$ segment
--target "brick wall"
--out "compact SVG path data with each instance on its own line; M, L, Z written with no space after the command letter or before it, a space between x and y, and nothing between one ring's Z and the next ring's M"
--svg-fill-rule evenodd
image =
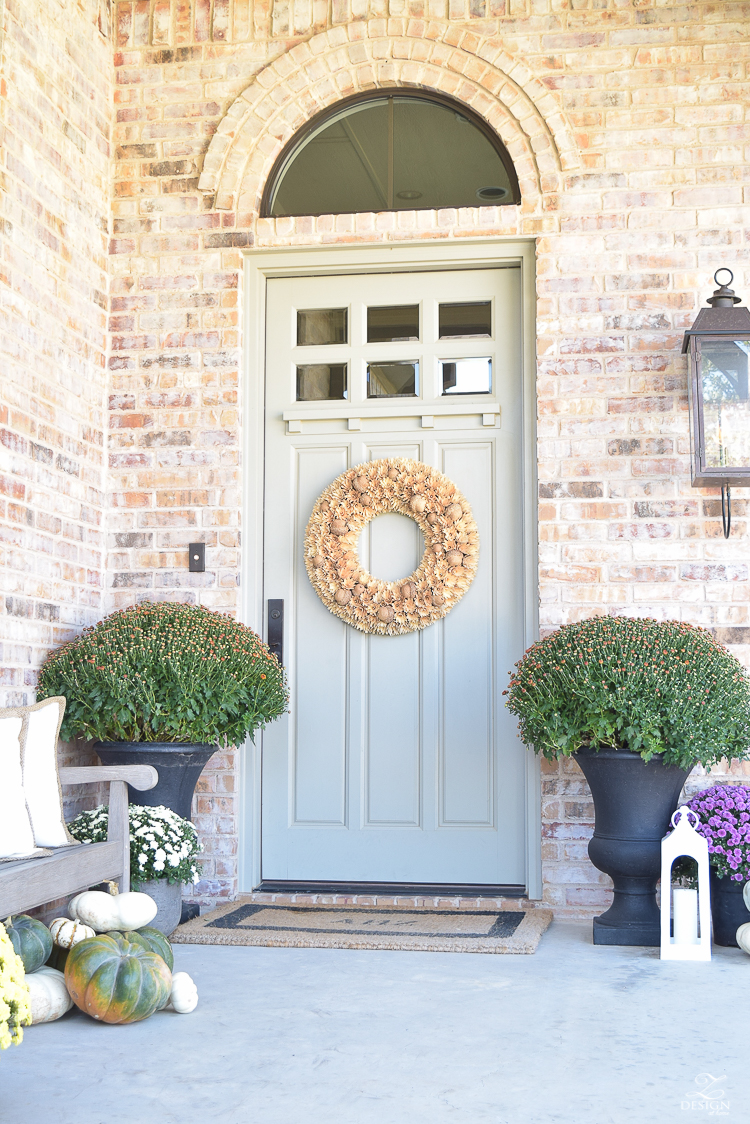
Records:
M670 5L656 0L358 0L256 3L251 0L127 0L114 5L115 82L111 281L109 574L107 608L145 597L181 599L237 611L241 433L239 296L242 250L257 246L521 235L537 239L538 275L540 595L543 629L599 612L651 614L704 624L750 663L745 505L737 494L733 538L723 541L716 493L691 489L682 333L710 291L713 270L729 264L740 293L750 290L746 234L750 4L727 1ZM500 133L516 163L524 199L521 207L273 220L257 219L260 190L280 148L310 115L354 91L402 83L439 89L472 104ZM561 912L593 910L607 901L606 884L584 857L593 814L587 790L574 765L544 768L545 897ZM227 757L205 776L195 809L210 847L204 894L225 897L234 890L237 820L233 759ZM207 573L188 575L185 550L192 539L207 542Z
M682 331L692 320L717 266L730 264L744 285L744 176L748 5L533 1L514 5L285 5L194 5L156 5L150 25L145 4L118 4L115 240L113 352L115 407L113 466L119 535L111 579L118 604L145 595L184 597L230 608L236 607L234 540L241 432L234 412L241 343L235 313L241 249L247 246L491 235L534 235L538 246L540 585L543 628L604 611L680 617L715 628L720 639L739 646L749 638L743 502L734 502L739 524L727 545L720 535L716 495L690 489ZM270 221L256 218L260 190L281 146L311 114L354 90L401 81L445 90L470 102L498 129L517 163L524 200L522 208ZM574 765L544 767L544 851L546 896L561 912L594 909L607 901L606 883L584 856L593 814L585 784ZM193 534L208 543L208 574L187 576L183 550ZM211 815L212 799L201 796L202 815Z
M32 702L36 668L47 651L101 616L104 563L104 456L108 278L107 263L109 203L112 58L107 5L99 0L6 0L0 11L3 21L0 103L0 448L0 686L5 704Z

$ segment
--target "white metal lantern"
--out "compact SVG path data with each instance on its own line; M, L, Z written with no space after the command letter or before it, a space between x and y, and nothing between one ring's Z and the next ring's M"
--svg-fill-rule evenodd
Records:
M661 960L711 960L711 933L708 841L691 825L690 816L697 824L698 818L694 810L682 805L672 816L673 832L662 840L661 891ZM671 888L671 870L675 859L684 856L696 859L698 867L698 890ZM673 911L673 936L670 935L670 915ZM700 918L700 936L698 932L698 918ZM670 912L670 893L672 908Z

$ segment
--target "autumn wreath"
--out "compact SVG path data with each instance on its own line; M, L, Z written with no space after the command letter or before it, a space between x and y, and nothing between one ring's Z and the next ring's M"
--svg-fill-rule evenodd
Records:
M391 458L360 465L338 476L316 501L307 526L304 546L305 562L312 585L328 609L350 625L364 632L386 635L398 635L421 629L444 617L468 589L476 573L480 540L468 501L447 477L424 463L405 458ZM358 553L358 539L364 527L375 517L392 511L414 519L424 534L425 550L418 569L404 579L387 583L363 570Z

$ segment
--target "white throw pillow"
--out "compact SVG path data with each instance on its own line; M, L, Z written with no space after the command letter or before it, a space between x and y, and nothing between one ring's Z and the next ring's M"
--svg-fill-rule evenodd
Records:
M63 697L53 697L26 708L26 717L23 730L21 755L24 791L36 845L42 847L56 847L65 846L75 842L67 831L63 815L62 795L58 776L57 743L66 701Z
M24 720L23 707L4 712L0 711L0 861L24 858L37 853L22 781L21 754L21 732Z

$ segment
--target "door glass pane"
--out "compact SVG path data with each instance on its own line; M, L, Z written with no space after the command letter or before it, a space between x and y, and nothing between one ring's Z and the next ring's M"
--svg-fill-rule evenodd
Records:
M370 307L367 310L367 343L419 341L419 305Z
M297 310L297 346L339 344L348 343L347 330L348 309L344 308L324 309Z
M439 309L439 339L466 338L491 338L491 302L486 300L481 302L440 304Z
M368 364L367 373L367 398L395 397L404 396L416 396L418 389L418 374L419 366L418 362L397 362L380 364Z
M492 363L489 357L483 358L465 358L440 361L442 381L442 394L490 393L492 386Z
M700 372L704 409L704 463L706 467L738 466L750 467L750 400L748 390L748 355L750 351L750 341L705 341L701 341L701 365Z
M297 366L297 401L304 401L340 399L347 399L347 364L307 364Z

